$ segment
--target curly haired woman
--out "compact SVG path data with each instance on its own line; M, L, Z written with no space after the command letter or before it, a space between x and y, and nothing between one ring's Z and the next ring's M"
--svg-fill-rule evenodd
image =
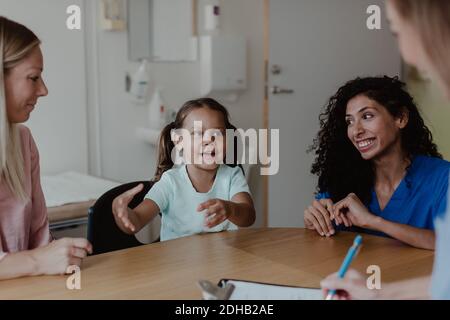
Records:
M312 167L312 173L319 176L318 193L312 205L307 208L304 215L305 227L316 231L323 236L332 236L337 229L342 230L362 232L391 237L413 246L427 249L434 249L435 238L434 229L434 218L445 211L448 185L449 162L443 160L432 140L432 135L426 126L412 98L406 91L402 82L397 79L385 76L360 78L350 81L340 88L329 101L324 113L320 116L321 129L311 148L317 156Z

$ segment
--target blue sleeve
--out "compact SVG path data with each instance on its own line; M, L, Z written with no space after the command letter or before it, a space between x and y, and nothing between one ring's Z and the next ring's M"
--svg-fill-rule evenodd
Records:
M436 248L434 262L431 285L431 294L433 299L450 299L450 274L448 271L450 268L450 217L449 213L447 213L436 220Z
M320 192L322 193L318 193L315 195L315 199L317 200L324 199L330 199L330 194L327 192Z
M149 199L153 201L157 204L159 208L161 213L166 211L173 196L173 192L174 188L170 175L164 173L159 181L154 184L145 197L145 199Z
M237 166L233 168L230 187L230 199L235 195L242 192L245 192L251 195L247 182L244 176L240 167L238 166Z

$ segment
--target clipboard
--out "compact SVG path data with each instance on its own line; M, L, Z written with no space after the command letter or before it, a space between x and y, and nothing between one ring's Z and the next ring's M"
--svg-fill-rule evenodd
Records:
M269 283L231 279L221 279L218 284L219 288L224 288L226 286L231 284L234 288L227 300L322 300L324 299L322 290L317 288L301 287L296 286L280 285Z

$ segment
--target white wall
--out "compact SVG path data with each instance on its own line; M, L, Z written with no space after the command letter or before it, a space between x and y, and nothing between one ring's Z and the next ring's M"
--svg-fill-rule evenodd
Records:
M93 138L94 134L90 135L91 149L90 167L92 172L98 171L97 162L101 164L101 175L111 180L126 181L148 179L152 177L156 166L156 149L137 139L135 135L136 127L147 125L147 110L145 106L134 105L125 91L125 76L127 72L133 73L138 65L128 61L127 32L108 32L100 30L97 25L96 32L97 41L88 41L88 60L94 59L95 55L90 49L97 45L98 52L99 96L90 100L89 116L91 120L96 117L95 105L99 104L99 126L95 121L90 121L90 132L99 132L100 153L94 156L97 143ZM258 128L262 126L263 80L263 0L227 0L221 2L221 34L246 34L249 43L248 76L250 85L237 102L232 104L224 102L231 114L233 122L236 126L246 128L251 127ZM150 67L152 83L164 87L163 97L169 108L178 108L186 101L200 96L199 61L190 63L152 63ZM257 225L261 223L262 209L261 179L257 175L250 185L253 192L258 213ZM203 6L207 1L199 0L199 33L203 35ZM89 3L88 11L93 12L97 11L96 3L93 1Z
M156 149L136 138L135 128L147 125L147 107L134 105L125 91L125 75L135 71L138 64L128 61L127 32L108 32L100 29L98 15L99 0L1 0L0 12L27 24L42 37L46 64L45 77L51 94L42 100L29 123L41 153L42 173L53 173L68 170L86 172L122 182L152 178L155 169ZM222 102L229 108L234 125L244 128L261 128L263 123L262 109L264 92L263 71L264 39L263 0L221 0L220 33L245 35L248 40L248 88L235 103ZM200 97L199 61L190 63L151 63L152 83L165 87L163 94L168 107L179 108L185 100ZM76 3L84 8L83 31L70 31L65 28L66 6ZM262 224L262 178L256 174L250 183L258 214L256 226ZM198 0L199 34L203 35L203 6L209 0ZM334 21L338 26L343 21Z
M430 80L424 80L411 77L406 79L407 80L408 88L420 110L426 124L433 134L433 138L438 147L438 151L443 155L444 159L450 159L450 141L448 138L450 135L450 128L448 124L448 120L450 117L450 104L436 84Z
M281 0L270 0L270 66L277 64L281 65L282 71L279 75L269 75L270 88L275 85L295 90L291 95L269 95L269 128L280 129L280 145L279 172L269 178L269 227L294 227L303 226L303 210L311 204L318 178L309 174L315 154L306 152L316 136L319 129L319 115L330 97L346 82L359 76L396 75L400 73L400 56L395 40L390 31L383 11L382 29L373 31L366 28L367 9L372 3L383 7L383 0Z
M26 124L31 129L39 149L41 158L41 170L43 174L48 174L71 170L82 172L87 172L88 168L87 143L87 126L85 74L84 33L80 31L69 31L66 27L66 8L72 4L83 5L83 0L41 0L37 1L23 0L0 0L0 14L24 24L35 32L42 41L42 49L44 56L44 71L43 76L49 90L49 96L40 99L37 107Z

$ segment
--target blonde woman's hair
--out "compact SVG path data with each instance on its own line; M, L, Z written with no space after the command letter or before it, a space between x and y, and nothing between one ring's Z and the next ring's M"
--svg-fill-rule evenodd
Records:
M2 67L0 70L0 183L6 183L12 193L20 200L25 202L28 198L25 188L25 182L24 163L21 146L21 139L18 125L9 122L7 114L5 90L5 78L10 70L22 61L34 48L40 44L40 41L34 33L26 27L18 23L1 16L0 17L0 60Z
M419 36L424 49L437 73L445 85L448 93L450 96L450 1L446 0L390 0L394 7L401 17L410 23L416 30Z

